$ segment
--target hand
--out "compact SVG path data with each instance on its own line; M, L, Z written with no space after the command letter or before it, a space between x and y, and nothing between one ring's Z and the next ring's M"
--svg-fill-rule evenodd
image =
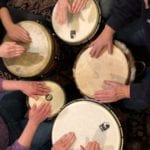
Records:
M34 125L37 126L47 118L48 118L49 114L51 111L51 107L49 103L45 103L38 106L38 107L35 105L29 110L29 114L28 115L30 124L31 122L33 126Z
M23 47L19 45L14 42L4 42L0 47L0 57L5 58L10 58L19 56L23 53L24 53L25 50L24 47Z
M69 150L72 145L74 142L76 138L74 133L72 132L68 132L70 133L63 135L58 141L57 140L53 146L52 150Z
M72 7L71 6L72 10L73 13L78 13L85 8L86 4L87 4L88 0L73 0Z
M146 10L147 9L149 9L150 7L150 1L148 0L144 0Z
M56 21L60 24L64 24L67 20L68 14L68 12L71 12L71 7L69 3L69 0L58 0L58 3L55 16Z
M130 90L129 86L115 82L111 81L105 81L105 84L108 85L109 88L105 90L100 90L95 92L94 96L92 98L96 99L96 100L101 102L104 103L108 103L115 102L124 98L129 98L130 96Z
M46 86L47 85L43 82L29 81L21 81L20 84L20 88L23 93L30 97L35 98L33 99L38 99L38 96L41 95L45 95L49 94L50 90L50 88Z
M81 149L79 150L100 150L99 144L97 142L93 141L94 142L88 142L88 143L85 148L82 146L80 146Z
M91 57L93 57L98 58L100 55L101 51L105 48L107 48L110 55L113 51L112 52L113 42L113 35L115 31L110 27L107 25L106 25L105 29L103 31L97 39L91 43L89 47L93 47L92 48L90 52Z
M23 28L20 26L16 24L11 24L7 30L7 33L10 38L15 41L20 41L26 43L32 42L31 41L31 39L28 32Z

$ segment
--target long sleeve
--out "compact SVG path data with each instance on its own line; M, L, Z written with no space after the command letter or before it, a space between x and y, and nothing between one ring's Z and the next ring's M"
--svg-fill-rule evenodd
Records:
M150 101L150 79L146 79L144 80L140 83L135 83L131 84L130 89L130 93L131 99L144 99L142 100L147 99L149 99Z
M6 2L8 1L4 0L0 0L0 9L2 7L6 7Z
M132 21L133 18L137 17L141 14L142 4L142 0L114 0L114 3L112 9L111 15L107 22L108 25L112 27L115 31L119 30L119 29L131 21Z
M17 141L12 145L10 146L5 150L28 150L30 149L23 147L25 146L20 145Z

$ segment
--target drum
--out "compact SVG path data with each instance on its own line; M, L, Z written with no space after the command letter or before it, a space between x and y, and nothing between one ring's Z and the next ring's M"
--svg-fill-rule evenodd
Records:
M108 88L107 87L104 82L104 80L116 81L117 82L124 84L131 82L135 77L135 70L134 60L129 50L123 43L116 41L113 47L113 53L112 55L108 54L108 52L105 48L99 58L96 59L91 57L89 53L90 53L91 48L88 48L81 51L78 56L73 68L73 75L77 86L81 93L89 97L93 97L91 96L94 95L95 91L100 90Z
M57 3L55 6L53 10L52 17L52 25L54 30L58 37L69 44L76 45L78 45L86 42L92 38L95 34L99 27L101 20L101 13L98 2L95 0L88 0L86 7L81 11L81 13L76 14L68 13L68 20L66 23L62 24L57 23L55 19L56 15Z
M27 31L28 31L32 40L32 42L28 44L26 44L19 42L17 43L24 46L26 50L27 51L20 56L21 57L9 58L10 59L3 58L3 61L6 68L13 74L20 77L32 77L43 74L49 71L52 71L56 65L56 58L59 55L58 50L55 45L54 39L53 39L52 35L50 35L46 28L42 25L36 22L32 21L23 21L18 24L21 26ZM4 39L4 41L12 41L8 38L7 34Z
M62 135L67 133L70 132L74 132L76 136L76 140L71 149L76 150L80 149L80 145L85 145L90 141L96 141L100 144L101 150L122 150L123 146L123 134L122 129L120 123L118 119L111 109L105 105L102 105L96 102L91 101L82 99L78 99L67 105L66 105L58 115L53 125L52 134L52 142L55 143Z
M45 81L46 84L49 88L50 86L51 91L48 95L44 96L39 96L38 100L36 100L31 97L29 97L27 103L29 104L26 104L30 107L32 107L34 105L38 106L43 103L50 103L52 107L52 111L49 115L49 119L50 119L56 115L64 105L65 103L65 94L62 88L57 83L50 81Z

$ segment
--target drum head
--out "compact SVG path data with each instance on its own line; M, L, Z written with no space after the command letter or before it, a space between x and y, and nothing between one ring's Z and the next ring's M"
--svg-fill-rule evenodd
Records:
M11 58L7 59L3 59L3 61L7 69L12 73L17 76L22 77L32 77L38 75L43 72L46 67L49 63L51 59L53 54L52 52L53 42L52 44L52 39L45 27L44 27L40 24L33 21L24 21L19 23L19 25L23 27L26 31L28 31L32 40L32 42L28 44L25 44L20 42L17 44L20 44L24 46L26 50L25 54L24 52L20 57ZM4 39L4 41L12 41L8 38L7 34Z
M94 36L99 26L99 24L101 20L101 14L99 6L96 0L88 0L86 7L81 11L81 13L76 14L68 13L68 20L66 23L62 24L58 24L56 21L56 16L57 3L56 6L54 8L52 15L52 25L54 30L58 37L62 39L64 41L71 44L79 44L83 43L87 41Z
M60 112L55 121L53 126L52 133L52 142L55 143L62 135L67 133L70 132L74 132L76 136L76 140L71 149L76 150L80 149L80 145L85 145L90 141L96 141L100 144L101 150L121 150L123 146L123 138L122 129L118 120L115 115L111 110L106 107L95 102L89 101L81 101L81 100L69 104Z
M73 72L75 80L76 83L81 92L85 95L89 97L92 97L97 90L105 89L108 87L104 84L104 80L116 81L124 84L127 82L129 75L129 68L127 59L123 52L118 48L115 45L113 48L113 53L112 55L108 54L108 51L106 50L105 49L99 58L93 58L90 56L90 52L91 48L89 48L81 52L81 54L79 54L78 58L74 66Z
M38 100L32 99L34 98L29 97L28 102L28 103L31 108L34 104L38 106L43 103L50 103L52 107L52 111L50 115L49 113L49 118L53 117L54 116L58 113L65 103L65 96L64 92L61 87L57 84L53 82L47 81L46 84L49 88L50 86L51 92L50 91L49 95L44 96L40 96Z

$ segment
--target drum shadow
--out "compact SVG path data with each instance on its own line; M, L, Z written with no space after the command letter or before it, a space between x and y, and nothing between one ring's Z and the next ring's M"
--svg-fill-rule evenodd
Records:
M26 52L19 57L12 58L8 59L6 59L6 62L8 66L17 65L26 66L30 66L38 64L45 59L44 58L44 57L38 53L28 52Z

